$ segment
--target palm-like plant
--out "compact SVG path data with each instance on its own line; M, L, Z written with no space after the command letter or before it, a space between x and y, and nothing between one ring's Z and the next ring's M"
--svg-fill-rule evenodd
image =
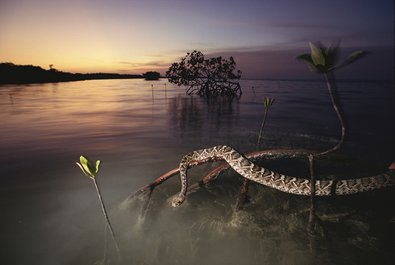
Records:
M311 70L318 73L323 74L327 85L328 90L332 103L334 109L336 113L340 123L342 132L341 137L338 143L332 148L320 153L322 155L337 150L343 144L346 132L346 127L345 122L343 116L341 105L338 99L338 96L335 78L333 72L334 71L342 67L346 66L367 55L369 52L360 50L352 52L344 61L340 63L338 62L339 52L339 48L338 44L329 47L325 47L320 43L315 44L310 42L310 54L303 54L298 56L297 59L304 62L308 64Z

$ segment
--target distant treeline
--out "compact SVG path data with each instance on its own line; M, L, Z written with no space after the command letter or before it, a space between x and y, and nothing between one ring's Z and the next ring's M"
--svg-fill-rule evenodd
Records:
M12 63L0 63L0 84L40 83L51 82L76 81L82 80L103 79L122 79L143 78L143 75L118 74L106 73L91 73L87 74L75 73L71 73L59 71L53 68L46 70L38 66L28 65L16 65Z

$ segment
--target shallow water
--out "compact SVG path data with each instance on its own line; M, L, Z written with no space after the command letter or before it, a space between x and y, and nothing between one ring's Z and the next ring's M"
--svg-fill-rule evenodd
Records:
M345 198L318 200L318 209L327 233L319 226L315 237L309 237L305 230L307 219L308 199L290 195L252 184L250 191L250 202L241 213L234 211L241 179L231 171L227 172L206 189L201 189L190 195L184 204L176 209L170 208L169 199L180 189L177 175L154 190L145 222L139 219L144 199L122 203L129 194L165 172L177 166L181 157L190 151L220 144L230 145L244 152L254 151L263 112L262 97L269 96L277 99L269 112L262 148L291 148L324 149L334 145L339 134L337 120L329 101L324 84L320 82L268 81L242 81L243 97L237 101L219 100L208 102L200 98L186 96L184 90L163 81L151 82L140 80L94 80L51 84L9 85L0 86L0 161L1 229L1 258L3 264L94 264L107 256L110 264L115 264L116 255L111 238L107 237L108 251L104 253L104 222L93 185L74 164L81 154L104 161L98 180L121 247L122 262L126 264L318 264L392 264L395 248L394 207L388 203L394 196L392 190ZM346 166L319 164L322 174L344 170L345 174L381 171L394 157L394 106L393 83L367 82L339 82L339 87L349 126L349 136L339 159ZM297 165L284 161L260 161L268 166L277 169L285 168L295 174L308 174L306 161L296 161ZM192 170L193 183L213 166L205 165ZM344 155L352 159L351 166L345 162Z

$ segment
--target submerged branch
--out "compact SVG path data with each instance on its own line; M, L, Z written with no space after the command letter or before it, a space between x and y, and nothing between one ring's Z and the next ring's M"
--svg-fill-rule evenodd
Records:
M287 158L304 157L313 152L309 150L299 149L295 150L289 149L272 149L270 150L265 150L257 151L246 154L246 157L251 160L259 159L264 157L281 158ZM179 168L175 168L160 176L150 183L140 188L131 194L125 199L123 203L126 203L143 194L149 191L149 194L146 199L149 200L154 189L165 181L178 174L180 170ZM210 182L215 179L224 171L230 168L229 164L225 163L213 169L198 182L193 184L189 188L188 193L194 192L201 187L206 185ZM207 161L192 161L188 166L188 168L205 163ZM145 215L149 202L147 201L144 205L142 210L143 212L143 216Z
M314 171L314 167L313 162L314 156L310 154L308 157L309 162L310 182L311 195L310 196L310 210L308 224L308 229L311 233L313 230L315 215L315 205L316 185L316 181Z

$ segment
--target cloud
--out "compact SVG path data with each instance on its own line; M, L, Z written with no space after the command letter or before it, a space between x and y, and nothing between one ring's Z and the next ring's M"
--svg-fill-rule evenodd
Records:
M171 63L164 61L152 61L140 63L125 61L119 61L118 64L125 65L126 65L132 68L147 67L168 67Z
M131 62L125 61L120 61L116 63L119 63L117 64L126 65L132 67L138 66L139 64Z
M151 61L140 63L133 62L127 61L120 61L116 62L123 68L118 69L119 72L126 73L143 73L149 71L157 71L161 73L162 75L167 70L171 63L172 62L161 61L163 60L158 60L156 61Z

